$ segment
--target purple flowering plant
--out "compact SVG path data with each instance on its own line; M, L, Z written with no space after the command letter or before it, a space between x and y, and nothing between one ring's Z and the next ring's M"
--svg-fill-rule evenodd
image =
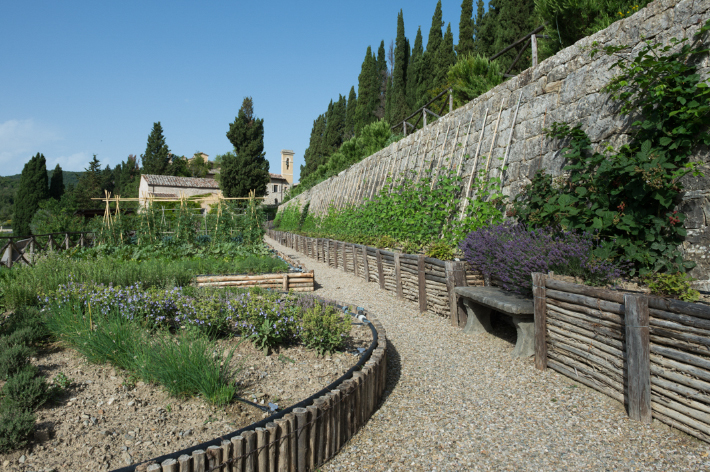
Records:
M603 243L596 240L592 234L572 231L554 230L550 228L530 229L524 225L507 222L502 224L484 227L470 233L459 245L467 260L474 269L478 270L487 278L497 279L503 289L526 295L532 295L532 273L553 271L558 274L583 278L589 285L604 285L612 283L623 275L625 270L622 264L600 259L594 256L593 251Z

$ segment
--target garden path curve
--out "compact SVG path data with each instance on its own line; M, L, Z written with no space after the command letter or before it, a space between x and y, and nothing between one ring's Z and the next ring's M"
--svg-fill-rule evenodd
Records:
M326 471L371 470L375 471L568 470L710 470L710 445L656 422L646 425L629 420L622 405L551 370L537 372L531 359L511 359L514 331L501 327L496 335L469 336L440 317L419 313L417 304L396 298L393 294L350 274L315 261L266 237L267 242L315 271L318 296L363 306L383 323L388 337L388 383L384 402L365 426L335 458L321 468Z

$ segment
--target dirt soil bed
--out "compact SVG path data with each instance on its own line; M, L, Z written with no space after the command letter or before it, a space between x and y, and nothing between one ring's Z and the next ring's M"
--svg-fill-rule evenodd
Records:
M73 350L50 345L31 360L51 380L61 372L73 380L64 395L39 409L34 440L26 447L8 454L0 454L0 471L40 471L103 470L114 469L180 450L227 434L269 416L264 410L237 400L225 408L215 408L198 398L182 399L171 397L159 386L132 381L126 373L118 372L110 366L89 364L82 356ZM243 366L236 379L240 387L239 396L264 408L272 401L282 409L307 398L336 380L358 361L360 355L372 342L370 327L354 321L345 351L322 357L302 346L294 346L278 349L266 356L247 341L239 343L232 362L234 367ZM225 348L238 344L238 338L223 342Z

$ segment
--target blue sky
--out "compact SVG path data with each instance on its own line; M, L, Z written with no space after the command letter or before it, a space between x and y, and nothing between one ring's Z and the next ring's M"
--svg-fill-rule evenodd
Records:
M161 121L168 146L174 153L189 156L199 150L213 157L232 149L225 135L245 96L253 96L256 116L265 119L265 151L273 172L280 172L280 149L294 149L297 171L308 143L313 120L326 109L329 101L357 86L357 78L368 44L376 50L383 39L387 47L396 34L396 17L402 7L406 33L412 43L419 25L426 41L436 3L432 0L410 2L376 1L242 2L143 1L139 2L37 1L11 2L3 1L3 39L0 49L0 176L17 174L33 154L43 152L51 169L58 163L66 170L81 171L95 152L103 165L114 166L131 154L143 154L153 122ZM444 22L451 22L457 43L461 0L443 0Z

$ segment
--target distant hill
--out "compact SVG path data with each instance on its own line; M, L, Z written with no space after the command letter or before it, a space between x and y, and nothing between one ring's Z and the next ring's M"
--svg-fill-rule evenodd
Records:
M7 220L11 219L12 215L15 196L19 185L21 174L9 176L0 176L0 225L4 225ZM83 172L79 172L63 171L63 179L65 186L72 184L76 185ZM54 170L48 170L48 177L50 180Z

